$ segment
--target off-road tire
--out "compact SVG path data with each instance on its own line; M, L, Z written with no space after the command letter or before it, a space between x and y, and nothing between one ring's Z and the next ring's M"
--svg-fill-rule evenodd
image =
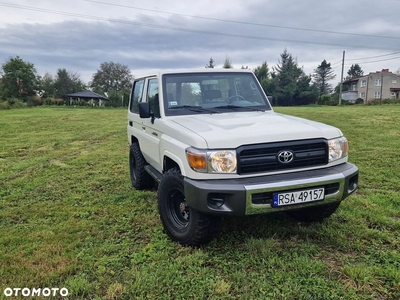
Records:
M318 222L323 220L331 216L338 208L341 202L337 202L335 203L319 206L305 208L298 210L292 211L288 211L287 214L294 219L298 221L311 223L314 222Z
M220 219L218 216L214 216L202 214L191 208L186 206L183 178L179 169L174 168L165 172L158 188L158 207L161 220L165 231L172 240L176 241L185 246L197 246L209 242L218 234Z
M132 185L135 189L140 190L153 188L155 180L148 174L144 168L147 164L147 163L143 156L138 143L136 142L131 144L129 158L130 174Z

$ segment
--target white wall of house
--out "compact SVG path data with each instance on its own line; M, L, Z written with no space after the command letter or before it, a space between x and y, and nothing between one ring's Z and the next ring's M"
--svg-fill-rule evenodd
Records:
M358 95L357 91L347 91L342 93L342 99L347 101L354 102L359 98Z

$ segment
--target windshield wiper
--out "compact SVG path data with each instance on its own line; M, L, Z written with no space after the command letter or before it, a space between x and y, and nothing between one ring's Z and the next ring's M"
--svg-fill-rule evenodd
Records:
M219 113L218 111L210 109L204 108L200 106L182 105L178 105L180 106L174 106L167 108L170 109L186 109L197 112L206 112L215 113Z
M265 112L265 109L248 106L244 106L230 105L224 105L222 106L217 106L213 108L218 109L242 109L254 111L258 111Z

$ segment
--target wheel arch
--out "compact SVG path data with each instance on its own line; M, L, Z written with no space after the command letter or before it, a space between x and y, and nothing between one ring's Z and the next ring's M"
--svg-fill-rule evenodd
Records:
M173 168L178 168L183 176L185 176L185 171L183 166L183 162L175 155L171 153L167 152L165 152L163 158L163 173L164 173Z
M132 134L130 138L131 144L136 142L139 143L139 140L133 135Z

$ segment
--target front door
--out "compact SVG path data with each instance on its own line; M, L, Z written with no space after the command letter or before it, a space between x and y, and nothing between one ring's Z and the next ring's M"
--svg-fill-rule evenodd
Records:
M149 103L151 112L154 114L154 120L151 118L141 119L141 130L143 134L142 136L143 138L140 144L143 153L147 162L154 166L160 166L160 161L161 159L159 145L161 133L157 128L158 122L160 118L159 93L159 87L157 78L147 78L146 92L143 100Z

